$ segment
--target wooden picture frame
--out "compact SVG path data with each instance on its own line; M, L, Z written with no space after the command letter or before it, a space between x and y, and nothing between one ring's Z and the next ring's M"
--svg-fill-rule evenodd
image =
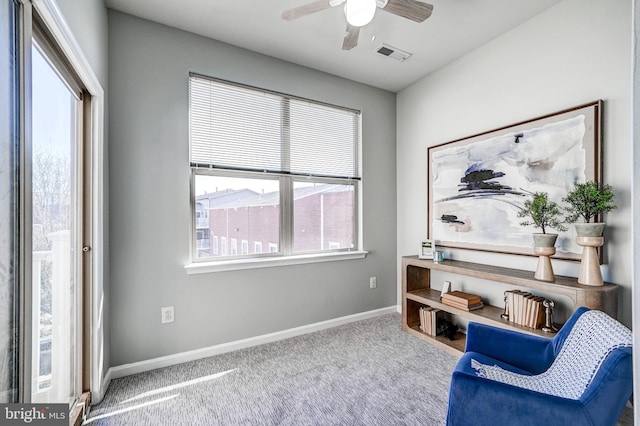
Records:
M517 254L533 255L531 234L539 231L532 227L524 227L519 224L522 220L517 215L527 198L536 192L547 192L551 200L561 204L561 200L573 187L573 182L600 181L602 175L601 154L601 122L603 101L593 102L428 148L428 239L434 239L439 246ZM575 243L575 231L570 225L568 231L558 233L556 258L579 260L583 249Z

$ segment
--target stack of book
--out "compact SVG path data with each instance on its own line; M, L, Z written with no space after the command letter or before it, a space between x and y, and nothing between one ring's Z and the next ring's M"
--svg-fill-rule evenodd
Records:
M421 307L419 312L420 320L420 328L422 332L430 336L437 336L437 326L438 320L444 318L444 311L428 306Z
M441 303L466 311L470 311L481 308L484 306L480 296L456 290L451 292L443 293L441 296Z
M544 323L544 307L542 303L545 299L544 297L536 296L528 292L517 290L504 292L507 298L506 303L506 309L508 316L508 320L522 326L530 327L536 329L541 327Z

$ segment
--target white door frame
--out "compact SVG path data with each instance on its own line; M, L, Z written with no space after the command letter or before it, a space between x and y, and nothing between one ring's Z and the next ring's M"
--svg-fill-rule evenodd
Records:
M105 151L104 146L104 126L105 104L104 90L73 34L55 0L31 0L32 4L85 87L91 97L91 133L89 142L92 155L90 167L92 171L91 182L92 238L90 254L92 262L91 288L89 294L90 306L91 341L90 346L90 387L93 403L101 401L108 384L108 377L105 381L104 354L104 293L103 286L105 250L104 243L104 166Z

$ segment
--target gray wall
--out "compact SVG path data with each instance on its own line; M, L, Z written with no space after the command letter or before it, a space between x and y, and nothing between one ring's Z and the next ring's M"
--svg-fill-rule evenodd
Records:
M83 53L91 65L94 72L105 90L108 82L108 16L106 7L103 0L56 0Z
M394 94L110 10L109 15L110 143L111 295L111 367L229 342L396 304L395 113L396 98ZM188 141L188 75L189 71L363 110L364 248L371 251L367 259L227 272L187 275L184 266L188 263L190 218ZM160 307L175 305L175 323L160 325ZM378 289L369 289L369 276L378 276Z
M631 325L631 268L635 261L631 248L632 223L630 195L632 174L631 161L631 1L566 0L398 93L398 167L398 255L416 254L419 240L425 237L427 229L427 147L497 128L599 99L604 100L603 143L604 181L614 187L618 209L608 215L605 242L608 254L603 274L606 280L620 285L619 317L627 326ZM459 250L448 250L448 255L461 260L501 265L530 270L535 270L536 257L510 256ZM502 306L502 293L507 286L483 283L451 275L436 278L437 287L445 279L451 280L454 288L462 288L480 293L493 305ZM578 262L553 261L556 274L578 276Z

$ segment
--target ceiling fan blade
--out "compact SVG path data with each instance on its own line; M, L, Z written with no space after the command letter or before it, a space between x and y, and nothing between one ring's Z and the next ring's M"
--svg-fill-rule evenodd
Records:
M282 13L282 19L289 21L330 8L332 5L330 0L318 0L318 1L287 10Z
M360 27L356 27L349 24L347 24L347 30L343 41L342 50L350 50L357 46L358 42Z
M424 21L431 16L433 9L433 5L416 0L389 0L387 4L383 9L384 10L391 13L419 23Z

